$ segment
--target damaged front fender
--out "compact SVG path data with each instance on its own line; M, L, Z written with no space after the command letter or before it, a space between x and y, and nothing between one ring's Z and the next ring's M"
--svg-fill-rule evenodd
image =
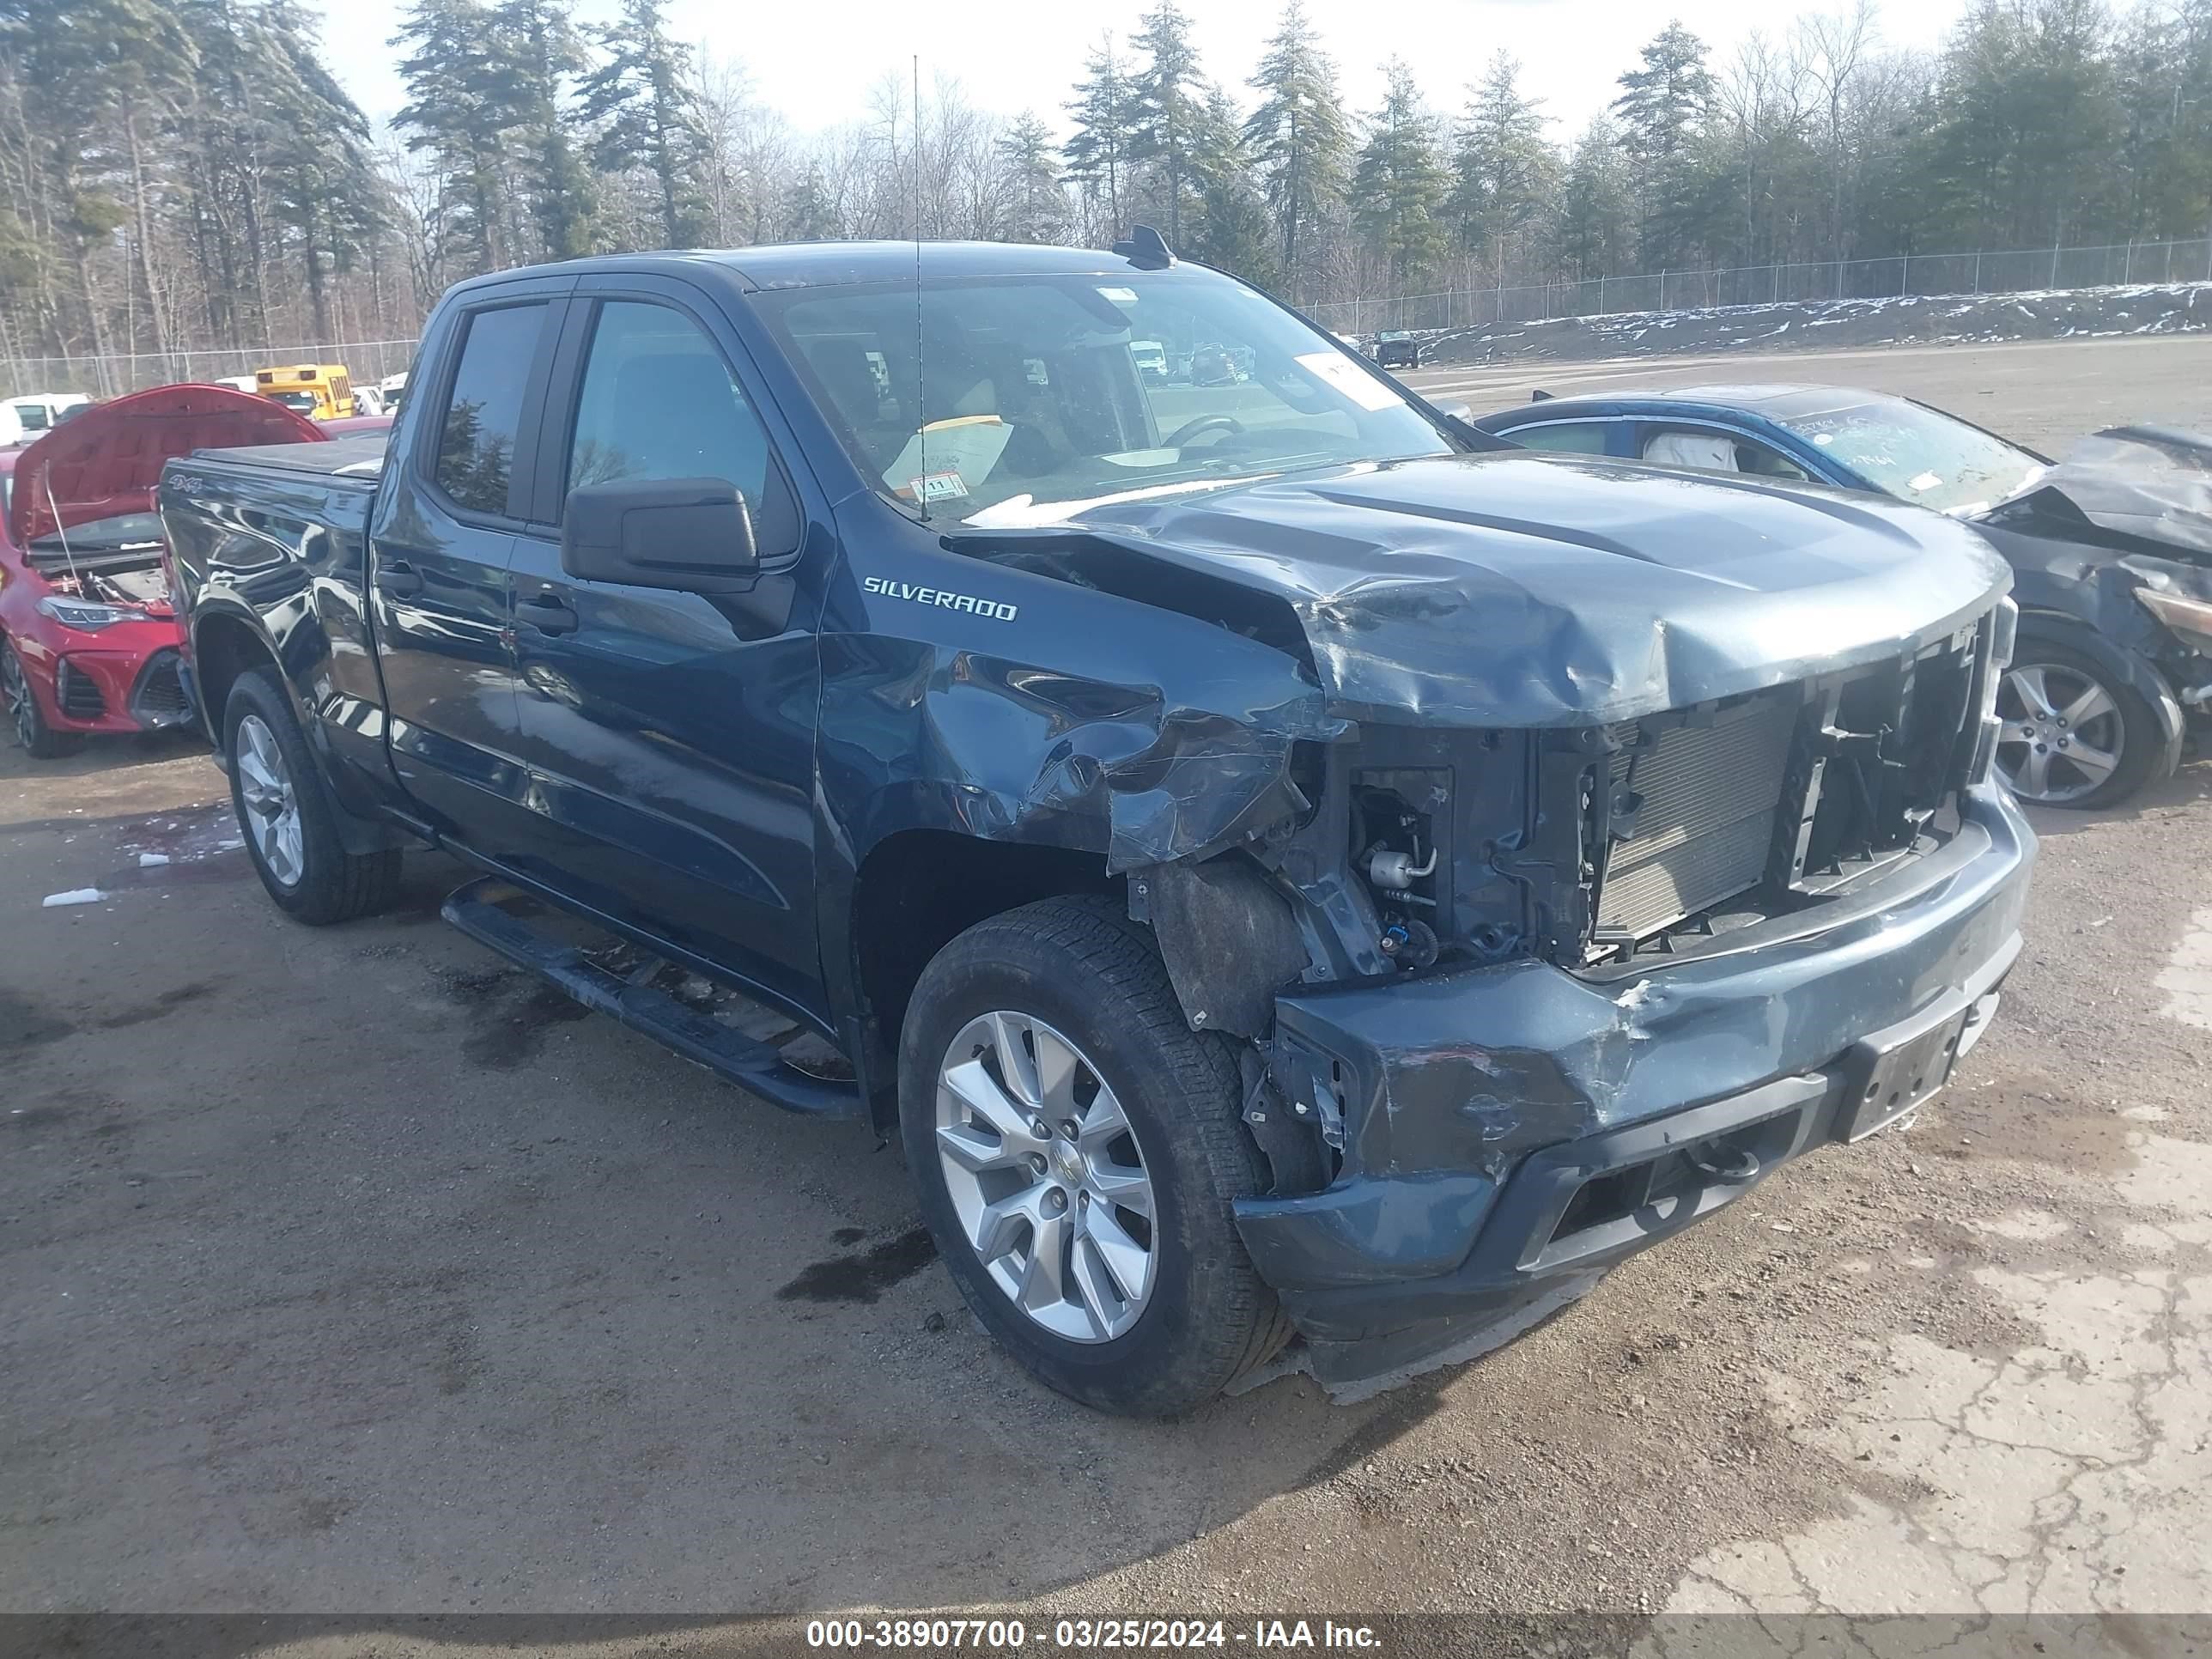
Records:
M1336 738L1350 728L1328 713L1322 690L1292 653L1210 622L1082 586L959 557L939 550L916 558L852 561L860 579L927 568L945 588L975 593L985 610L917 606L859 584L845 592L850 625L825 634L820 761L828 806L855 862L884 836L911 828L942 829L991 840L1027 841L1100 854L1109 872L1208 855L1304 811L1304 799L1290 775L1294 745Z

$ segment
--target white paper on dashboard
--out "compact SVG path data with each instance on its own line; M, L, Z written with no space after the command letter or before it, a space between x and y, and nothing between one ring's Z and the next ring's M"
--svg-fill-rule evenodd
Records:
M995 415L957 417L931 423L909 438L892 465L881 475L885 486L913 500L915 482L927 474L930 479L929 500L964 495L980 487L997 465L1012 437L1012 428Z
M1293 361L1367 410L1378 410L1403 405L1405 399L1388 386L1341 356L1329 351L1299 356Z

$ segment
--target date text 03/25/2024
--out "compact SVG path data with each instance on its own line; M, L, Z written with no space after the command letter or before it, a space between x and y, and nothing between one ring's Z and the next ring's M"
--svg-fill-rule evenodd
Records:
M1244 1648L1260 1650L1322 1650L1374 1651L1381 1640L1370 1626L1300 1619L1256 1619L1238 1625L1219 1619L1078 1618L1054 1620L1048 1641L1042 1627L1033 1632L1037 1646L1067 1650L1127 1650ZM1020 1651L1030 1644L1033 1634L1020 1620L932 1617L866 1620L852 1618L810 1620L805 1629L808 1647L823 1650L970 1650L980 1654Z

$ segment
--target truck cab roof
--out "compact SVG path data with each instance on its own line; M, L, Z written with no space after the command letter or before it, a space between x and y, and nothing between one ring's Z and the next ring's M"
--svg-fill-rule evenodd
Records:
M927 242L878 240L756 246L728 250L700 250L600 255L555 264L496 272L461 286L466 289L541 276L693 269L703 264L734 272L745 288L758 290L901 281L959 276L1120 275L1134 269L1126 258L1097 250L975 242Z

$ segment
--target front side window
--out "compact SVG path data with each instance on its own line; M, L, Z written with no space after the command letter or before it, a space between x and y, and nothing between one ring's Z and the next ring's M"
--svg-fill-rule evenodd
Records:
M1179 270L1109 276L974 278L870 285L774 292L754 300L866 475L894 500L931 516L988 526L1049 522L1085 505L1156 492L1174 493L1315 468L1455 453L1456 447L1401 392L1373 374L1329 338L1253 291L1205 272Z
M1600 456L1607 453L1609 428L1606 423L1595 422L1558 422L1515 429L1505 434L1516 444L1539 450Z
M2042 471L2042 464L2031 453L1947 415L1899 398L1881 398L1787 418L1784 423L1887 494L1912 503L1953 514L1971 514L2019 494Z
M540 301L478 312L467 319L452 392L442 422L434 477L439 488L459 507L471 511L506 515L514 447L522 417L524 397L548 305Z
M769 448L766 433L714 343L685 315L663 305L610 301L600 307L583 379L568 466L567 488L624 480L720 479L734 486L758 515L766 493Z

